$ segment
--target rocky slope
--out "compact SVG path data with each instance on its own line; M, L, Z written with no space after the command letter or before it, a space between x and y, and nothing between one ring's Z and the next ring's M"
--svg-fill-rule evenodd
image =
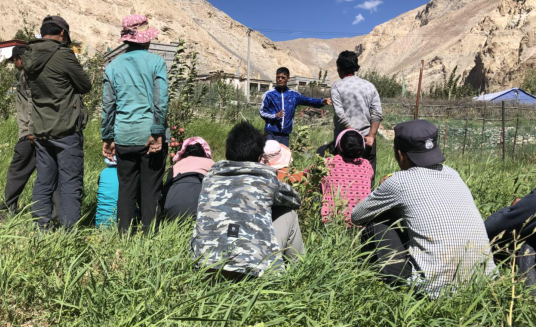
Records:
M359 37L349 38L325 39L304 38L288 41L276 42L277 45L288 50L299 60L308 66L312 75L316 77L318 75L319 69L328 70L328 77L331 82L335 81L339 78L336 69L336 60L340 52L346 50L350 50L354 51L356 47L363 41L364 36L357 36Z
M536 0L433 0L426 5L406 13L376 28L362 40L359 59L363 70L377 70L383 74L405 76L410 90L416 91L421 58L425 60L425 66L423 84L426 91L434 83L443 81L456 66L466 81L479 89L494 91L509 87L521 85L525 71L536 67ZM315 50L299 45L303 40L297 40L280 44L289 48L297 58L311 57ZM343 48L354 49L355 43L353 39L347 40L340 40L348 43ZM331 64L324 68L334 70L335 66ZM319 60L315 64L319 65L323 62Z
M32 0L22 0L16 1L0 0L0 10L3 14L3 22L0 27L0 38L11 39L22 25L24 14L30 24L37 24L38 29L42 18L49 14L59 14L67 20L71 27L73 39L82 41L89 46L91 52L104 50L108 47L114 48L120 44L119 35L122 18L126 15L135 13L148 15L151 24L161 30L158 42L167 43L183 38L187 40L189 47L199 53L200 73L221 70L230 73L235 73L240 65L240 73L245 75L247 52L247 28L213 6L204 0L139 0L133 1L117 0L41 0L38 4ZM251 52L253 76L274 79L276 67L285 65L298 75L312 76L308 67L258 32L254 32L252 35Z

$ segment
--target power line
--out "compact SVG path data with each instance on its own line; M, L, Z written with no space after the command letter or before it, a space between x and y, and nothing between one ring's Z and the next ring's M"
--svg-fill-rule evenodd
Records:
M373 36L389 36L398 38L411 37L425 37L430 38L450 36L473 37L499 36L502 35L510 35L513 33L506 31L498 32L494 31L489 33L481 32L474 32L470 34L465 34L466 32L443 32L435 34L436 33L410 33L404 34L382 33L376 33L372 32L368 33L356 33L337 31L315 31L293 30L284 30L265 28L253 28L254 30L265 33L292 34L306 34L320 36L331 36L352 37L372 35Z

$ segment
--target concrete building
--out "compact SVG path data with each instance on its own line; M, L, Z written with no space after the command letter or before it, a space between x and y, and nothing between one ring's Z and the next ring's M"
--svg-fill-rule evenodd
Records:
M319 81L318 79L299 76L291 76L288 83L288 87L292 89L298 90L300 88L304 88L310 84L311 83L318 83ZM318 86L322 88L329 88L330 82L330 81L327 77L325 81L321 81Z
M211 72L211 73L202 75L198 75L198 80L201 81L212 82L218 79L224 80L227 84L231 84L235 88L241 89L246 95L247 83L247 77L243 76L239 76L223 72ZM273 81L259 78L250 78L250 87L252 95L258 94L262 94L269 90L273 88Z

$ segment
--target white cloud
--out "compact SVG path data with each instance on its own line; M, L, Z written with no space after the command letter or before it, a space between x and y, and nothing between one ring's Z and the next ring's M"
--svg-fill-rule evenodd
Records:
M377 11L377 7L383 3L383 1L379 0L370 0L363 2L363 3L356 6L355 8L369 10L372 12Z
M365 19L362 14L360 14L356 16L354 22L353 21L352 25L356 25L365 20Z

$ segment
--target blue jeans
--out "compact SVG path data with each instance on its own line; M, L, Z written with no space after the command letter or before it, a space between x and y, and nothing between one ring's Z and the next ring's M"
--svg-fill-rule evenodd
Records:
M271 132L267 132L268 141L269 140L275 140L284 145L288 147L289 147L289 134L275 133Z

